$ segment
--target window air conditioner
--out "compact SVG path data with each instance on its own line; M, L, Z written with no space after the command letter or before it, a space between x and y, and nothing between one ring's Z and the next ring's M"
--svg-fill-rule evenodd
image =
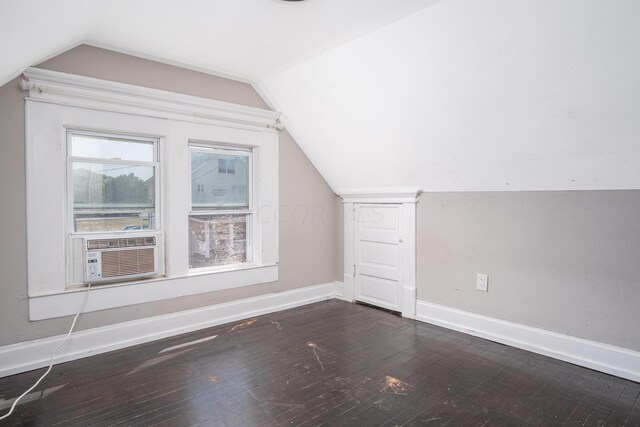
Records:
M158 250L155 236L99 238L84 238L84 254L85 266L84 283L93 283L119 281L158 275Z

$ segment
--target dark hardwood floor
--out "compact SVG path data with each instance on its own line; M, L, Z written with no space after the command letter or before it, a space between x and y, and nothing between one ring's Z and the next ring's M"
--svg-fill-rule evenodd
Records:
M55 366L52 372L3 425L152 426L224 425L233 426L278 425L390 426L405 425L502 425L511 426L534 425L640 425L640 384L510 347L418 322L404 319L376 309L332 300L187 334ZM30 386L44 370L39 370L0 379L0 413L4 414L14 398Z

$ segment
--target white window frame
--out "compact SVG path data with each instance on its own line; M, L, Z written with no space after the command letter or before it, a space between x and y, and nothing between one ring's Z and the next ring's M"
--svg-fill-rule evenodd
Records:
M247 187L248 206L247 209L208 209L204 208L200 209L194 209L193 194L193 189L189 188L190 200L190 210L188 216L189 218L193 216L245 214L249 216L248 228L246 233L247 247L247 261L242 263L236 263L213 266L194 268L189 267L189 273L194 274L210 271L212 272L251 265L255 265L253 261L260 258L257 252L259 245L254 243L254 236L259 235L259 224L255 210L257 203L254 197L259 194L259 183L254 182L254 178L255 174L253 169L254 161L253 162L254 155L252 147L247 147L197 141L189 141L189 170L191 174L191 153L195 152L246 156L248 168Z
M158 237L159 258L165 275L160 277L95 286L84 311L88 312L270 282L278 281L278 223L276 215L278 204L278 147L279 113L201 98L52 71L29 68L24 73L23 89L30 91L25 105L27 202L27 253L29 310L30 320L38 320L74 314L84 299L84 287L70 281L70 247L72 238L77 238L69 219L73 215L68 196L68 130L88 131L128 137L134 136L157 139L157 191L156 195L158 230L147 230ZM190 271L188 256L188 217L191 210L190 142L214 142L219 145L245 147L252 150L253 263L202 271Z
M67 213L69 234L73 236L87 236L103 234L153 234L161 230L162 219L161 198L161 171L159 157L159 138L119 133L110 133L81 129L67 128L66 148L67 156ZM135 166L152 166L154 170L154 204L155 226L153 229L141 230L117 230L105 232L80 232L75 230L74 213L73 162L108 164L127 164ZM87 157L76 157L72 155L72 137L75 135L89 136L96 137L115 138L133 142L144 142L153 144L153 157L153 162L122 160L116 160Z

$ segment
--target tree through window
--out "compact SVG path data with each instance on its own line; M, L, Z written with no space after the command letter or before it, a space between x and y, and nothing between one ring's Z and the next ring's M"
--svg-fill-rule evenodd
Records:
M156 207L157 161L157 140L120 137L90 133L69 132L69 163L71 188L70 192L73 216L73 232L104 232L157 229Z

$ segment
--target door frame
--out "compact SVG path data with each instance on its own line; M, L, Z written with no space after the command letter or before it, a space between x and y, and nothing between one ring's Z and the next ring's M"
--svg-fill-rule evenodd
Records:
M355 303L355 265L354 261L355 247L355 204L393 204L400 205L401 231L402 241L400 245L402 264L401 263L400 284L402 289L401 312L403 317L415 319L417 298L416 291L416 211L417 197L421 192L419 188L412 187L395 189L344 191L337 193L343 199L344 219L344 275L343 294L341 298Z

